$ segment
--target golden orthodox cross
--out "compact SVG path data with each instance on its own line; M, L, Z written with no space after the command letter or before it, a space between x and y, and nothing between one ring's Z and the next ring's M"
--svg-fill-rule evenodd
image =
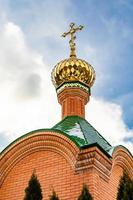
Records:
M75 45L74 41L76 38L75 32L76 33L78 31L83 29L83 26L81 25L77 27L76 25L75 27L75 23L71 23L70 26L70 30L67 32L63 33L63 35L61 36L66 37L68 35L72 36L71 37L69 42L70 46L70 51L71 49L70 53L70 57L76 57L76 43Z

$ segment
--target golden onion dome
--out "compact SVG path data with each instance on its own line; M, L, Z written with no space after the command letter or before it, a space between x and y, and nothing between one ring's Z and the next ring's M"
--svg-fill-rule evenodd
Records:
M83 60L76 57L76 45L74 41L75 41L76 37L75 33L80 30L82 30L83 26L81 25L78 27L76 27L74 23L71 23L70 25L70 29L69 31L64 33L62 36L65 37L70 34L71 38L69 42L70 46L70 58L66 59L63 60L58 63L57 64L54 68L52 72L52 79L53 83L55 86L57 88L64 83L77 82L79 82L85 85L90 88L93 84L95 79L95 72L93 68L90 64Z
M52 79L53 83L55 86L57 88L64 83L73 82L80 82L84 84L89 87L90 87L93 85L95 78L95 72L93 68L90 64L83 60L76 57L71 57L67 59L61 60L55 67L52 72Z

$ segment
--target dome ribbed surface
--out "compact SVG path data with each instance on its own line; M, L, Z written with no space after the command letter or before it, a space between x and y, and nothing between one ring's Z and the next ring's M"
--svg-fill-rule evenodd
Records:
M69 82L73 82L78 81L84 84L89 87L90 87L93 85L95 78L95 72L93 68L90 64L85 61L81 59L79 59L75 57L71 57L69 58L59 62L54 68L52 72L52 79L53 83L57 89L61 84Z

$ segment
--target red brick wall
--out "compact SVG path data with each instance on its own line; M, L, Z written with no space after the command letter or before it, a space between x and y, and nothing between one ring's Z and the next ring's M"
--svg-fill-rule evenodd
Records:
M22 159L10 172L4 182L1 189L0 194L0 200L9 200L23 199L24 195L24 190L27 185L31 175L34 169L36 170L36 173L41 184L43 193L44 200L48 199L48 198L52 191L53 187L57 193L62 200L76 200L81 190L83 182L89 184L89 189L92 194L95 200L114 200L116 196L118 183L119 179L122 174L122 169L118 166L114 167L109 181L102 177L98 171L93 169L83 171L79 173L75 173L68 162L60 155L56 153L49 151L40 151L32 154Z
M104 177L100 176L99 179L97 177L97 184L96 191L98 190L97 196L96 196L95 200L114 200L116 199L117 189L119 182L120 177L122 174L122 170L123 172L122 168L118 167L115 167L112 172L109 178L110 179L105 179Z
M116 199L117 195L117 192L120 178L123 174L123 170L120 166L116 165L112 170L111 177L110 175L109 187L110 189L109 190L112 197L112 199Z
M27 185L29 179L34 169L36 169L36 173L41 184L43 192L43 196L45 200L49 198L48 197L51 193L53 187L57 193L62 200L75 199L77 199L78 195L81 190L83 182L91 182L91 180L89 172L85 173L76 174L72 169L67 161L60 155L56 153L48 151L41 151L32 154L24 158L14 167L8 175L4 182L2 186L0 200L9 200L23 199L24 195L24 190ZM90 187L90 191L91 189L93 187Z
M123 169L127 170L131 178L133 178L133 160L131 155L122 147L116 149L113 154L113 157L109 159L106 155L101 152L97 147L93 147L82 150L79 149L70 139L63 135L57 133L51 132L36 132L36 133L28 135L24 138L22 138L13 144L1 155L0 162L0 200L22 200L24 196L24 190L26 187L33 171L35 169L37 175L42 187L44 199L42 200L47 200L52 191L52 187L54 189L62 200L76 200L78 197L81 191L83 183L89 184L88 185L91 193L95 200L115 200L117 192L118 183L121 175L122 175Z

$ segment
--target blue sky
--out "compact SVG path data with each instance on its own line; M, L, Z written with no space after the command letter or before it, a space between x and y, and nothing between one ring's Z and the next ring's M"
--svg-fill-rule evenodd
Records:
M55 64L60 60L69 56L69 52L68 39L62 39L61 34L67 30L70 22L74 22L78 25L81 24L85 26L82 32L77 35L77 56L90 62L96 71L96 81L92 89L92 103L87 107L87 120L91 122L103 134L106 139L110 140L109 133L111 136L111 125L114 136L112 141L112 145L120 143L129 146L130 150L133 151L133 77L133 58L132 54L133 50L133 0L114 0L110 1L104 0L37 0L0 0L0 27L1 45L0 56L1 60L0 64L1 96L1 103L4 114L1 112L1 118L2 122L0 135L1 141L1 150L12 140L26 132L35 129L48 127L60 120L60 110L58 107L55 90L50 81L50 73ZM48 102L51 102L53 106L51 109L57 109L57 117L52 115ZM105 120L107 113L109 117L108 127L105 126ZM103 121L99 123L99 117L103 118ZM114 138L117 132L119 137ZM94 117L92 117L93 113L97 113ZM25 112L28 119L25 119ZM32 118L30 113L34 113ZM90 117L88 113L92 113ZM118 125L113 125L117 122Z

